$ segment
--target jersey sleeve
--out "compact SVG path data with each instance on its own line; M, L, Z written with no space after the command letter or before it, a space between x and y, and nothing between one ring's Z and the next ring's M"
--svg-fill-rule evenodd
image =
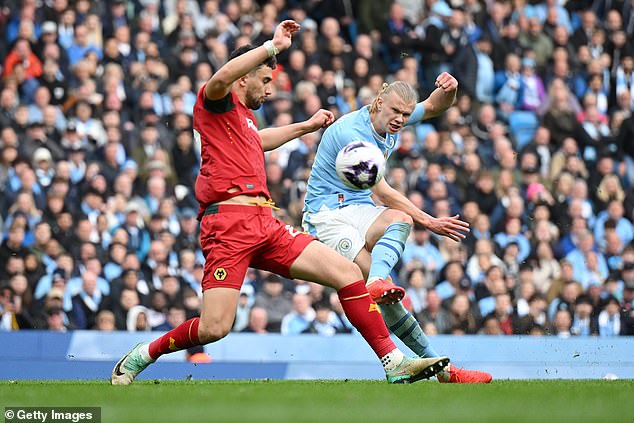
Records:
M233 98L233 92L229 92L226 96L220 99L215 100L211 100L206 97L205 92L205 86L203 86L198 93L198 97L197 101L201 103L204 109L209 112L215 114L220 114L228 112L232 110L235 106L235 102Z

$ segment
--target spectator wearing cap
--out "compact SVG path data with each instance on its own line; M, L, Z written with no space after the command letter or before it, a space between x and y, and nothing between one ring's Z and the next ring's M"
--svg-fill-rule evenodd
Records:
M178 250L189 249L193 251L199 248L198 233L197 211L191 208L185 208L179 214L180 231L176 238L175 248Z
M546 100L546 92L542 78L535 71L536 63L533 57L525 56L521 60L521 81L522 85L520 94L521 102L520 107L522 110L536 112L542 108L542 106Z
M33 166L39 185L45 189L50 186L55 175L55 170L53 166L53 158L50 151L46 148L40 147L33 152Z
M62 148L54 141L49 139L46 132L42 121L34 121L28 124L25 139L22 139L19 149L22 154L26 157L33 157L35 151L39 148L46 148L50 152L53 159L59 160L64 156ZM43 89L45 93L48 92L44 89Z

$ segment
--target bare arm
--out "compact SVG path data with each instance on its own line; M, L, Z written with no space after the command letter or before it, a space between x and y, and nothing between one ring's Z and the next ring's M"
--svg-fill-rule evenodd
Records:
M276 127L266 128L258 131L262 141L263 151L269 151L275 149L289 141L306 134L328 126L334 122L334 115L329 111L321 109L308 120L280 127Z
M436 88L427 99L423 101L423 104L425 112L423 119L427 119L438 116L447 110L455 101L458 86L458 82L453 76L446 72L444 72L438 76L435 83Z
M399 210L411 216L414 222L439 235L445 236L453 240L458 242L466 237L464 233L470 231L468 223L460 220L458 215L450 217L436 218L419 209L408 199L389 185L383 178L372 190L375 195L387 206L393 209Z
M224 65L210 78L205 87L205 95L210 100L216 100L224 98L230 91L233 83L240 78L247 74L270 56L269 51L262 45L247 52L231 60ZM291 37L293 33L299 30L299 25L295 22L291 20L287 20L280 23L276 29L272 42L278 53L289 48L291 44Z

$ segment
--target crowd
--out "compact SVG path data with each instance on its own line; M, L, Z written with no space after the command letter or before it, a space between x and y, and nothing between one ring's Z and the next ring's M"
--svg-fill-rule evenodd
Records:
M271 100L256 112L260 127L282 125L305 119L323 107L339 116L369 103L385 81L405 80L425 98L440 71L450 71L461 83L457 103L442 116L403 132L400 145L389 162L388 182L433 216L459 215L472 225L467 239L459 244L415 226L393 279L408 290L404 303L417 316L427 334L634 335L634 0L505 1L381 0L143 0L95 2L84 0L3 1L0 18L0 233L0 330L43 329L58 331L77 329L144 331L172 329L199 313L203 259L198 238L198 207L193 190L201 155L192 126L192 111L197 91L237 46L269 40L278 21L291 17L303 26L291 50L280 55ZM234 331L332 334L352 331L335 294L315 284L288 281L268 273L250 269L244 281ZM299 228L306 182L321 134L314 132L266 155L266 174L278 217Z

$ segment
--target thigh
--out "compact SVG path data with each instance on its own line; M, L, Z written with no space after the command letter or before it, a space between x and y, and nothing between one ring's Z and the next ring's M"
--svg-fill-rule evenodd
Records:
M223 214L216 214L203 217L201 224L201 245L205 258L204 274L202 284L203 291L213 288L223 287L239 290L243 282L247 269L258 244L258 239L254 235L252 220L246 219L235 213L227 213Z
M349 284L363 279L362 273L358 266L351 261L342 256L327 246L320 242L313 242L307 245L291 266L290 273L293 278L315 282L338 290Z
M365 233L366 248L371 252L376 243L384 234L386 230L392 223L401 222L412 224L412 219L410 216L399 210L385 208L381 208L379 213L374 220Z

